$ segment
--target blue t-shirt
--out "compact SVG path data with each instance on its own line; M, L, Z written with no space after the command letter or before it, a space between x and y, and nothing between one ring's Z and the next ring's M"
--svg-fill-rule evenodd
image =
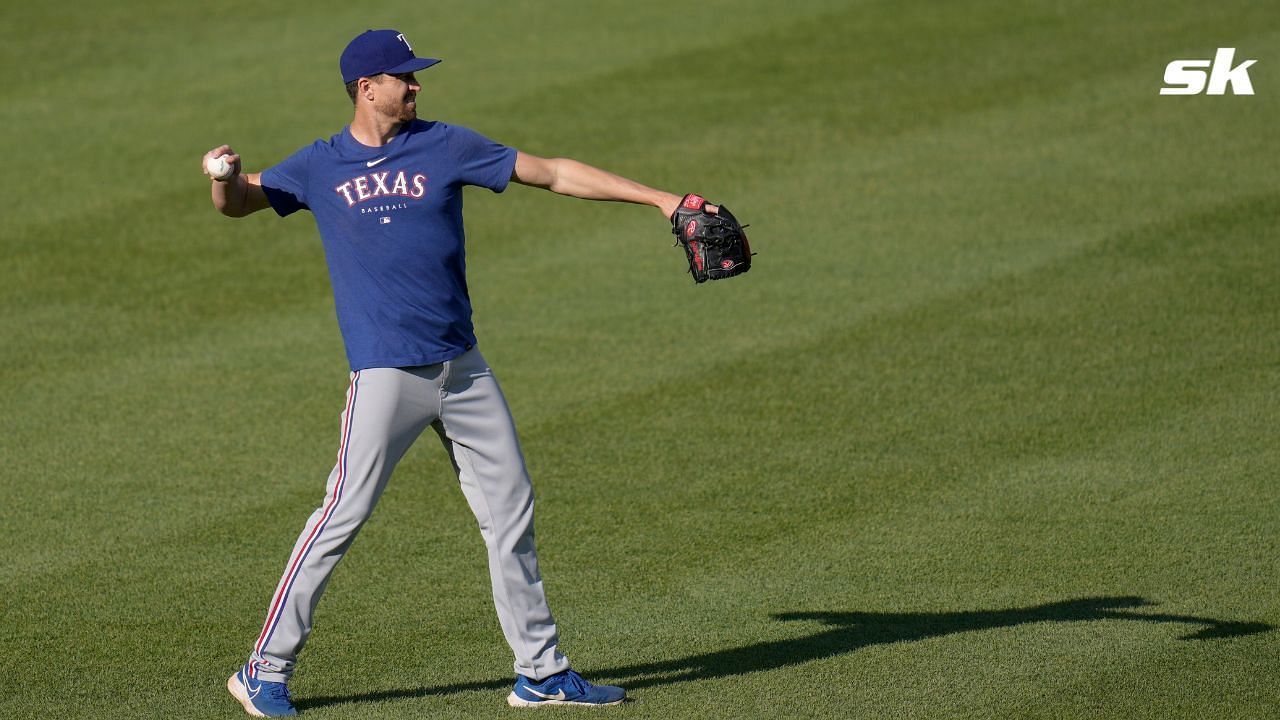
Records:
M283 217L303 208L312 212L324 245L333 289L338 320L352 371L374 367L405 367L438 363L454 358L476 343L465 275L462 187L471 184L503 192L514 169L516 151L463 127L417 120L405 124L388 145L380 148L367 147L353 138L348 127L325 142L318 140L262 173L260 182L273 209Z

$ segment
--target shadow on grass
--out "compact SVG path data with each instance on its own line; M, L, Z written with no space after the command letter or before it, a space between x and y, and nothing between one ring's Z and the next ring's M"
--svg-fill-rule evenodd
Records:
M1082 622L1112 620L1181 624L1197 627L1179 639L1193 641L1249 636L1275 629L1267 623L1226 621L1196 616L1132 611L1156 605L1142 598L1124 596L1076 599L1024 608L931 613L793 612L774 614L775 619L786 621L819 621L830 628L794 639L760 642L680 659L593 670L589 673L593 680L608 680L632 689L727 677L787 667L805 662L850 653L869 646L912 641L961 633L1045 622ZM503 679L373 692L355 695L299 699L296 704L303 709L339 704L427 697L472 691L506 689L513 680Z

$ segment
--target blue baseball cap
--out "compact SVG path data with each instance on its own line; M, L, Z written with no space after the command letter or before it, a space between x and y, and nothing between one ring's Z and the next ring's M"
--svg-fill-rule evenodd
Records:
M415 72L439 63L440 59L416 57L404 34L392 29L368 30L354 38L343 51L340 60L340 67L344 83L349 83L361 77L371 77L382 73L393 74Z

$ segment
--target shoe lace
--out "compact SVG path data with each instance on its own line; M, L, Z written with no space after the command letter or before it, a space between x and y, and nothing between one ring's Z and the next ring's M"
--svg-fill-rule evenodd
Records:
M269 700L291 704L291 699L288 687L285 683L264 683L264 693Z
M575 692L578 696L587 693L591 686L584 678L573 670L570 670L565 673L564 685Z

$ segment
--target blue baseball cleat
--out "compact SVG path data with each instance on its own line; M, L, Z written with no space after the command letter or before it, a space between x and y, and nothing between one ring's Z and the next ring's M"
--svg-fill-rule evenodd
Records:
M620 687L601 685L593 685L571 669L538 681L519 675L512 692L507 698L509 706L518 707L561 705L607 706L620 704L625 698L625 690Z
M227 680L227 689L242 705L249 715L257 717L273 717L294 716L299 714L291 702L289 692L285 683L259 680L249 676L247 664Z

